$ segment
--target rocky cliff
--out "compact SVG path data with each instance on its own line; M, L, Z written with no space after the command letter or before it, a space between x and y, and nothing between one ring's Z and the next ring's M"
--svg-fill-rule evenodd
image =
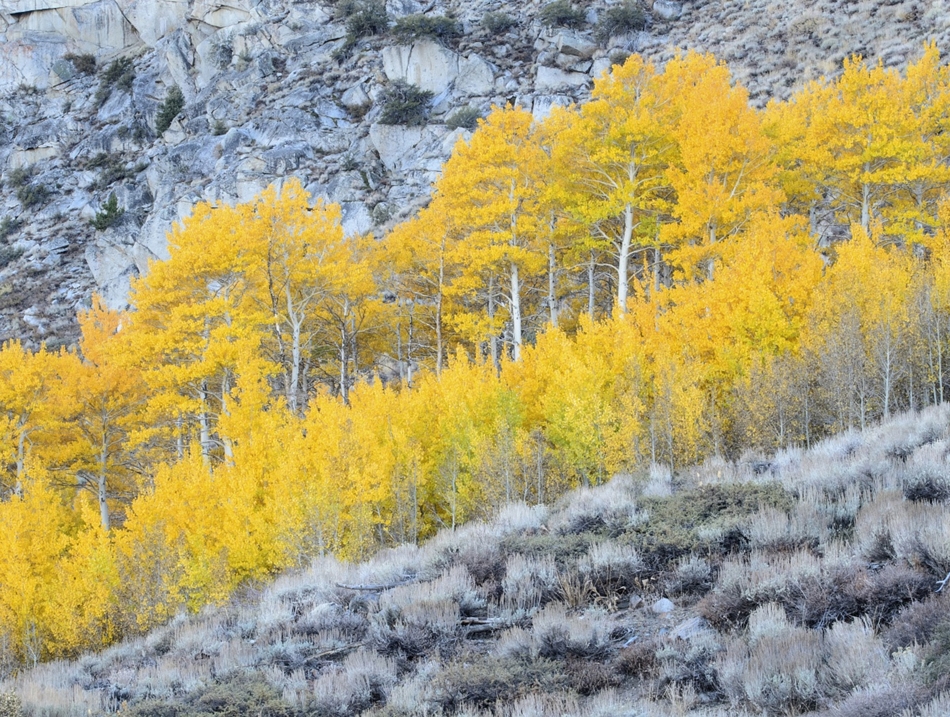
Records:
M923 1L747 0L659 0L642 6L642 29L611 28L602 21L619 2L599 0L574 5L582 13L569 29L552 22L540 0L387 0L388 25L406 19L453 17L457 35L431 37L432 23L405 23L399 35L384 27L359 38L352 16L367 4L349 0L0 0L0 338L62 345L76 339L75 313L98 290L113 307L125 305L130 279L167 254L166 232L199 201L230 202L247 200L269 184L291 175L299 177L313 194L341 204L348 232L381 231L425 202L430 183L470 121L494 104L517 103L542 116L554 105L584 100L595 78L628 53L639 52L661 62L680 47L713 52L727 62L758 104L786 95L807 80L835 72L846 55L859 53L899 67L917 54L926 38L948 48L950 16L945 0ZM401 80L433 94L425 123L382 124L384 93ZM175 115L175 87L180 89L184 107Z

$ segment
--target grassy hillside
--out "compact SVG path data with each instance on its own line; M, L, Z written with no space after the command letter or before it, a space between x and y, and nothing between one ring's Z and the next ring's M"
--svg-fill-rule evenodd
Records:
M824 441L811 450L789 449L770 457L748 454L735 463L713 460L675 476L660 468L641 476L617 476L604 487L574 491L554 507L511 505L491 521L442 532L422 547L400 546L357 566L327 558L217 609L178 619L144 637L77 660L42 665L1 686L0 715L78 715L116 713L133 717L343 715L403 716L426 715L715 715L788 714L932 717L950 712L950 601L939 585L950 570L948 451L950 447L950 408L940 407Z

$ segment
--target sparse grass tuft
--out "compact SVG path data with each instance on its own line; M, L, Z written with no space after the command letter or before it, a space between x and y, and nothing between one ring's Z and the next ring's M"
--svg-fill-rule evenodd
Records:
M359 39L370 36L383 34L389 29L389 17L386 11L385 3L380 0L345 0L338 5L338 13L346 19L346 26L349 38L354 42Z
M95 56L91 54L81 54L67 53L63 58L70 62L79 73L87 75L91 75L95 74L97 67Z
M577 8L568 0L554 0L541 8L538 15L542 23L550 27L560 27L579 28L586 24L586 13L583 9Z
M23 223L19 218L9 216L5 216L0 222L0 241L5 241L17 231L20 229Z
M183 109L185 103L183 94L180 88L176 85L170 87L163 102L160 106L156 115L155 124L156 132L160 135L164 133L170 126L172 122L180 113Z
M482 117L482 113L475 108L469 107L465 107L458 110L446 119L446 127L451 130L462 128L471 131L476 129L478 124L478 120Z
M430 104L434 93L419 88L404 81L398 80L393 82L384 89L381 98L383 106L379 122L388 125L419 126L426 124Z
M622 4L608 7L602 13L599 19L595 30L595 34L598 40L605 43L612 37L646 29L647 22L646 15L637 0L625 0Z
M448 46L456 44L462 35L462 27L458 20L452 16L436 15L426 15L421 13L398 18L391 32L399 42L409 43L422 39L431 39Z
M501 35L516 26L517 20L512 16L506 13L500 12L486 12L481 21L481 25L490 35L494 36Z
M119 208L117 198L114 192L109 195L107 200L91 222L94 228L98 231L103 231L115 225L121 219L125 212L124 208Z
M101 107L111 96L113 89L117 89L121 91L130 91L135 77L135 72L132 58L122 57L113 61L100 75L100 84L95 96L96 107Z

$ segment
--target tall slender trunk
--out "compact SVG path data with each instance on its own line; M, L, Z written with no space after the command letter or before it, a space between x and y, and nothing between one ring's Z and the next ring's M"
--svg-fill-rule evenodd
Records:
M17 466L16 483L14 489L14 493L18 496L22 497L23 493L23 481L25 473L25 448L27 433L25 429L25 419L21 417L19 423L19 429L17 453Z
M303 319L299 311L295 310L289 282L285 288L288 311L288 318L291 324L292 337L291 358L291 373L287 399L290 410L296 414L298 407L300 368L302 357L301 340Z
M625 315L628 293L629 259L633 233L633 208L632 204L626 204L624 211L624 226L618 258L618 269L617 304L616 309L620 317Z
M413 312L410 310L408 321L407 343L406 352L406 364L407 386L408 388L412 388L413 384L413 374L412 363L413 359L412 354L412 349L414 337L414 329Z
M347 331L347 321L346 316L348 312L348 301L344 300L343 316L340 323L340 362L339 369L340 395L345 405L349 405L347 381L347 364L348 360L347 351L347 344L348 340Z
M552 327L557 327L558 323L558 311L556 297L556 263L555 248L553 243L549 244L548 259L548 296L549 318Z
M230 389L229 374L226 369L222 381L220 402L221 404L221 416L230 416L227 400ZM223 435L219 432L226 460L229 465L233 465L234 452L233 451L233 444L229 437Z
M107 502L107 465L108 458L107 439L105 433L103 433L99 454L99 468L97 484L97 495L100 515L101 525L105 532L111 531L111 519L109 509Z
M493 326L496 312L495 293L495 279L494 275L490 275L489 279L488 294L488 315L491 325ZM494 328L492 328L492 333L489 338L489 346L491 359L494 366L498 368L500 364L497 335L494 332Z
M591 251L587 267L588 299L588 316L591 321L594 321L595 307L595 253Z
M444 247L443 242L443 250L440 254L439 261L438 286L436 301L436 314L435 319L436 341L436 370L437 376L441 374L443 367L444 346L443 345L443 325L442 327L443 312L444 276L445 270Z
M515 361L520 360L522 343L522 323L520 297L520 290L519 271L517 265L512 262L510 279L511 285L511 293L510 300L512 324L512 333L513 357Z
M870 222L870 187L866 182L862 186L861 211L861 225L866 234L869 232ZM866 165L865 170L869 172L869 168Z
M205 465L210 464L210 421L208 413L207 400L207 380L201 382L200 396L199 429L199 435L202 458Z
M510 259L510 305L512 325L512 353L515 361L520 361L522 340L522 323L520 293L519 268L514 261ZM517 248L519 244L517 221L517 213L513 212L509 217L509 230L510 234L509 245L512 249ZM516 184L512 179L509 190L509 201L514 205L516 201Z

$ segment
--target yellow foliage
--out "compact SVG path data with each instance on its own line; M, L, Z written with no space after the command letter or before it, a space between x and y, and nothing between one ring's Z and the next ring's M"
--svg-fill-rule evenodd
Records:
M13 341L0 348L0 640L21 663L102 647L117 637L149 630L181 611L225 601L238 587L330 553L357 560L386 544L417 541L517 500L537 502L661 462L679 470L714 453L734 458L747 444L768 450L943 400L950 355L950 219L947 116L950 72L930 45L905 74L851 58L839 78L811 85L791 100L757 112L723 65L695 52L673 58L660 72L637 55L596 81L590 103L556 110L540 123L521 108L495 109L449 159L428 207L381 239L344 234L340 207L312 200L294 178L237 207L202 205L169 235L169 258L133 284L133 311L110 312L97 300L78 317L83 334L77 351L32 351Z

